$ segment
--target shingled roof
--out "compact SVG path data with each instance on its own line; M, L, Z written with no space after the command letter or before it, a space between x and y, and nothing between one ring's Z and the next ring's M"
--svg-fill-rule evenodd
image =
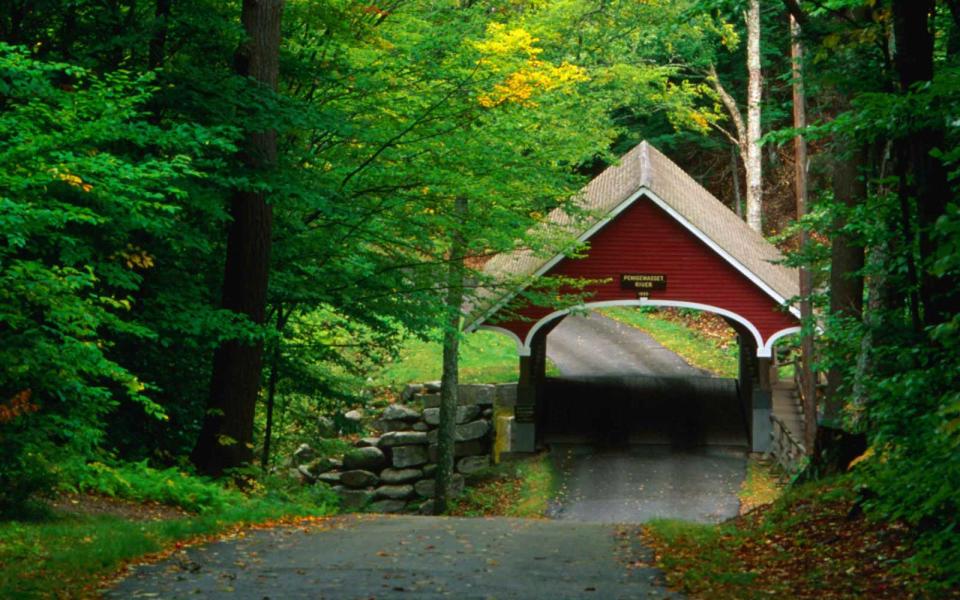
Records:
M564 230L583 242L635 200L645 195L649 197L747 276L780 304L799 294L797 271L776 263L784 258L777 248L768 242L682 169L645 140L623 156L618 164L606 169L586 186L577 197L576 202L587 216L576 218L558 209L548 215L545 226ZM484 272L496 281L521 280L526 285L553 266L563 256L560 249L545 253L523 248L495 256L484 267ZM466 308L468 331L479 325L513 294L481 289L474 303Z

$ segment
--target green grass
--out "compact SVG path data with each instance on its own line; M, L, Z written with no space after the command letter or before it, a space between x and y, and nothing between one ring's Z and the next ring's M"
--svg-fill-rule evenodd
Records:
M218 534L234 526L262 522L296 516L319 516L331 513L331 509L325 505L310 507L282 502L261 500L248 502L213 513L180 519L150 522L137 522L114 516L51 515L44 520L31 522L13 521L0 523L0 598L84 597L93 595L93 590L103 578L110 576L126 562L164 549L178 541Z
M460 379L461 383L502 383L517 381L519 361L515 342L505 335L489 331L480 331L464 336L460 348ZM442 365L442 351L440 342L411 339L404 346L398 359L372 375L375 387L399 388L408 383L440 380ZM548 361L548 374L556 374L556 368Z
M475 475L467 482L469 486L462 497L458 499L451 512L455 515L476 517L489 516L501 516L527 518L541 518L545 516L550 499L556 495L560 484L559 474L548 453L542 453L535 456L512 458Z
M283 478L271 478L265 481L249 480L245 494L229 485L181 472L174 468L154 469L143 463L89 463L75 461L64 464L58 472L61 491L97 494L137 502L154 502L178 507L195 514L159 521L136 521L118 514L84 515L60 513L39 505L24 508L29 517L0 522L0 598L89 596L99 580L110 575L126 562L148 554L158 552L178 541L217 534L237 526L294 517L322 516L336 513L338 502L334 493L326 486L301 487L298 482Z
M721 348L713 341L703 337L697 332L679 323L658 317L656 312L624 307L614 307L598 311L606 316L646 332L659 343L680 356L691 365L711 372L719 376L735 378L738 376L738 355L736 345L731 344L727 349Z

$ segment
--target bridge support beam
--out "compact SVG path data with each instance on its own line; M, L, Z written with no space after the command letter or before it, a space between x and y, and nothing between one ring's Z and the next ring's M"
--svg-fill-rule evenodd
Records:
M764 453L769 452L771 445L771 436L772 426L770 418L772 414L772 388L770 374L772 363L770 357L760 357L756 359L756 375L755 384L752 390L752 411L751 440L752 451Z
M543 415L543 399L540 390L545 380L546 366L546 347L547 335L563 319L558 319L539 330L531 341L531 349L530 356L520 356L519 376L511 445L511 452L534 452L540 444L540 439L536 425L539 417Z

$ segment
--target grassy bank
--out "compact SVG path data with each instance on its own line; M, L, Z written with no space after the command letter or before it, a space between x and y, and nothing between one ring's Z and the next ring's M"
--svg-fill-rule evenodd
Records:
M778 500L722 525L701 525L676 521L654 521L643 529L644 540L655 549L658 567L665 570L669 585L693 598L726 599L769 598L774 597L823 600L837 598L896 599L918 597L956 598L960 593L943 590L931 591L931 583L938 575L934 569L915 564L911 559L915 553L914 533L900 524L874 521L863 515L849 479L842 478L792 488Z
M723 348L717 342L704 336L680 322L661 317L656 310L648 310L624 307L601 309L601 314L646 332L659 343L680 356L690 365L706 370L723 377L736 377L738 372L738 357L736 343Z
M500 516L530 518L541 518L545 516L548 506L549 500L555 496L560 484L559 475L547 452L535 456L511 459L475 475L468 482L468 488L462 497L458 499L450 514L457 516Z
M335 513L337 504L331 492L323 487L301 488L295 483L270 482L266 485L254 482L246 493L206 480L171 470L153 470L141 463L111 466L95 464L81 474L75 465L61 475L74 478L62 486L73 491L50 504L38 504L28 517L0 522L0 598L94 597L99 586L125 564L188 543L202 541L239 531L244 527L327 516Z
M515 341L502 334L482 330L464 336L460 348L460 381L464 383L500 383L516 381L518 376L518 361ZM373 387L397 389L408 383L440 380L442 365L442 348L439 341L411 339L406 342L397 360L372 375ZM548 360L548 373L555 374L556 368Z

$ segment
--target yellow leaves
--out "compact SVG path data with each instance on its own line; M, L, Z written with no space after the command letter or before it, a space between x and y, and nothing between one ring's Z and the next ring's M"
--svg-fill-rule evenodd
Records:
M724 22L720 28L721 42L724 47L730 50L735 50L739 44L739 36L733 24Z
M145 270L155 266L155 261L153 257L141 248L128 244L125 250L118 255L123 258L126 266L131 269L136 268Z
M80 177L69 172L61 172L55 168L50 170L51 174L58 179L65 182L72 187L78 188L85 192L89 192L93 189L92 185L83 181Z
M492 90L479 96L478 101L481 106L490 108L509 103L530 107L538 106L534 99L537 94L565 89L588 79L584 70L578 66L565 63L557 66L538 58L543 50L535 45L539 40L523 28L507 28L504 24L494 23L487 27L487 40L472 43L483 56L478 63L494 73L505 73L503 80L495 85ZM517 57L522 61L518 66L516 62Z
M473 46L483 54L497 56L504 56L519 52L526 54L530 58L534 58L543 51L534 45L539 40L522 28L507 29L505 25L498 23L491 23L487 29L488 40L473 43Z
M535 59L530 59L524 68L509 75L503 83L496 84L491 92L480 96L479 103L487 108L510 102L529 107L537 106L536 102L532 99L536 94L566 88L588 79L583 69L577 66L566 63L557 66Z

